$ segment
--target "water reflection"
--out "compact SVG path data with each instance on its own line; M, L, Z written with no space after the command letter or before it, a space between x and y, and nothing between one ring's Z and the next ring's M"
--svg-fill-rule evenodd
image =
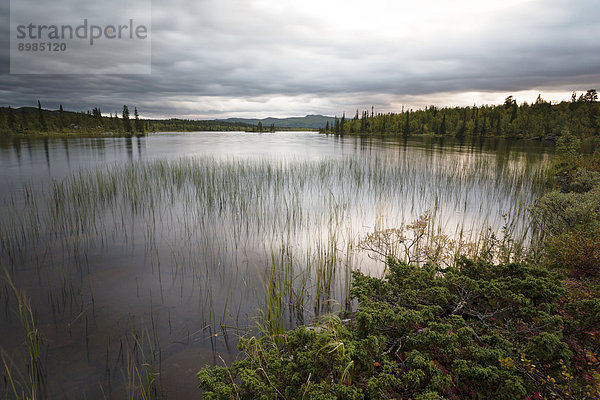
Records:
M50 166L50 160L49 139L47 138L43 138L42 140L44 148L44 153L48 170L49 173L51 169Z
M69 141L67 138L63 138L62 141L64 151L65 155L66 163L67 163L67 167L70 167L70 158L69 145Z

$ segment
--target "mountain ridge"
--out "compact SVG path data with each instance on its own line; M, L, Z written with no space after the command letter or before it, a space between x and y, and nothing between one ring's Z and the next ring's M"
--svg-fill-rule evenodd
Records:
M282 118L270 117L259 119L261 118L238 118L234 117L223 119L218 119L215 121L219 121L231 123L244 123L253 125L257 125L260 121L265 128L267 128L273 124L276 128L296 128L317 129L324 128L328 121L331 126L335 121L335 117L331 117L318 114L309 114L302 117L290 117Z

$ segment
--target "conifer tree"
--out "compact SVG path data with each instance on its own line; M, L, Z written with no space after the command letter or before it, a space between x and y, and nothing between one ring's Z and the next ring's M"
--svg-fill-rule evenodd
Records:
M127 105L124 105L123 108L122 116L123 128L126 133L132 133L132 128L129 116L129 111Z
M144 132L144 128L142 122L139 118L137 107L134 107L135 128L135 130L140 134Z
M444 113L443 116L439 131L439 134L442 135L446 135L446 116Z
M58 118L59 128L61 132L62 132L64 128L64 112L62 104L60 104L59 109L59 120Z
M410 134L410 112L406 112L405 115L405 124L403 132L404 135L407 136Z
M17 130L17 120L13 110L9 105L8 110L8 114L7 121L8 129L9 129L11 133L15 133Z
M487 114L484 114L484 117L481 130L481 134L484 135L486 134L487 130Z
M47 129L46 122L44 118L42 108L41 103L38 99L38 117L40 126L43 131L47 131Z
M513 122L517 117L517 112L518 108L515 101L515 103L513 103L511 114L510 123L514 123Z
M360 127L360 131L361 133L365 133L366 131L366 119L369 117L367 116L368 112L367 111L363 111L361 119Z

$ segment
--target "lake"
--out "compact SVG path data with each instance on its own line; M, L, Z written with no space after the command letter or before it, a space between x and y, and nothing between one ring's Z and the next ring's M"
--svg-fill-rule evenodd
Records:
M527 208L541 194L553 153L552 144L501 139L418 137L391 139L325 136L312 132L277 132L269 135L234 132L199 132L195 133L161 133L142 138L0 139L0 305L0 345L18 391L36 381L45 398L127 398L127 393L153 380L160 398L188 398L199 395L194 374L204 365L230 363L237 358L236 345L239 335L256 333L259 327L277 333L302 323L309 324L324 313L349 310L356 306L349 297L352 270L359 269L379 276L386 270L380 253L381 243L363 240L372 232L389 232L388 239L406 233L405 241L394 241L394 255L403 256L416 227L406 226L426 214L428 221L424 233L433 239L420 249L446 242L447 248L499 242L505 230L526 244L529 232Z

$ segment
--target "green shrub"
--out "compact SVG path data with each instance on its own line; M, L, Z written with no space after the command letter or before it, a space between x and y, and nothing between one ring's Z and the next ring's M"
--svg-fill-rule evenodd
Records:
M556 181L558 190L549 193L538 200L532 209L532 217L542 235L543 240L538 245L543 245L543 253L548 258L544 261L550 266L568 271L574 277L598 277L600 273L600 155L598 151L590 155L580 155L580 141L570 135L563 135L557 144Z
M558 276L544 268L521 264L494 264L463 259L455 267L443 269L430 265L419 267L391 261L386 279L373 278L355 271L352 293L360 305L349 323L344 324L334 316L312 328L302 327L285 334L285 340L277 341L270 337L243 339L239 346L247 357L228 368L205 368L197 375L207 399L302 399L386 399L390 398L447 399L479 398L484 399L514 399L541 396L548 398L591 398L596 382L588 362L594 346L594 332L581 330L577 327L592 324L600 312L600 303L596 304L593 297L571 297Z

